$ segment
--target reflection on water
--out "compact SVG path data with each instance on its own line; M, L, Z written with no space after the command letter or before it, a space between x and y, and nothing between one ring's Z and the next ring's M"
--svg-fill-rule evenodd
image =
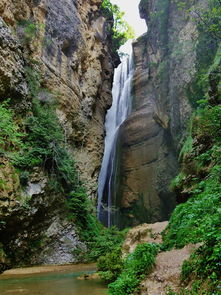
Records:
M56 272L42 272L37 274L33 274L30 267L30 274L20 275L22 274L6 274L0 276L0 295L12 295L16 294L33 295L99 295L103 295L107 294L107 289L97 280L82 280L76 279L85 272L90 273L94 272L92 268L85 269L85 265L82 269L79 265L75 267L73 266L69 268L56 267Z

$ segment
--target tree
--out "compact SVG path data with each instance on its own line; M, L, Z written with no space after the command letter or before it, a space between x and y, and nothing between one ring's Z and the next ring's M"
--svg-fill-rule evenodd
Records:
M104 16L109 19L113 18L113 21L111 29L110 29L113 35L113 51L117 51L120 47L122 45L128 40L134 38L135 34L133 29L123 18L124 14L117 5L113 5L110 1L111 0L104 0L101 7L103 12Z

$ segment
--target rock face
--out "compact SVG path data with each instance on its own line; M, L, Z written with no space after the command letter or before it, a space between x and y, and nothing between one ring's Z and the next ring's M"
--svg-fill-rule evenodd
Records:
M1 18L0 20L0 53L1 51L0 60L0 97L4 97L8 98L9 97L18 96L23 97L27 95L27 86L26 82L24 78L24 60L23 60L21 47L18 41L11 33L10 29L5 24Z
M121 227L134 225L144 222L166 221L175 205L175 196L169 189L169 184L178 171L177 152L179 148L179 143L185 134L185 128L191 113L191 106L187 94L187 90L196 71L196 45L198 33L194 20L181 11L176 3L168 0L164 1L149 0L140 2L140 16L146 20L149 31L133 43L135 70L132 93L133 97L133 108L131 114L121 127L118 143L118 153L114 194L115 203L120 212L117 223ZM204 1L198 1L202 5Z
M138 244L147 243L162 243L162 238L161 234L166 228L168 224L167 220L166 222L159 222L152 224L142 224L133 228L128 232L125 240L122 246L122 249L123 257L125 257L129 254L133 252Z
M120 61L107 49L110 45L106 31L106 23L99 10L100 0L88 1L72 0L57 1L53 0L43 1L21 1L2 1L0 8L2 17L1 28L2 39L1 44L1 57L2 61L0 70L1 84L0 97L4 99L9 97L13 98L20 94L23 98L27 93L27 86L25 79L24 66L29 66L30 62L34 60L43 77L43 86L56 93L59 104L58 113L61 122L65 128L67 139L75 147L74 152L78 166L83 175L83 180L87 180L89 193L96 195L96 183L102 155L103 138L104 132L103 124L106 111L111 104L111 86L114 66ZM29 25L34 26L33 32L29 33ZM41 99L46 99L43 93Z
M27 113L31 103L30 94L34 89L36 82L36 73L40 73L40 85L42 89L48 89L56 99L58 104L57 114L64 129L68 148L75 158L77 167L91 197L95 197L97 179L103 151L104 123L105 112L111 103L111 87L114 68L120 60L110 52L111 39L107 30L107 22L101 13L100 8L101 0L64 0L60 1L54 0L2 0L0 6L0 102L10 97L15 107L15 112ZM37 169L30 177L26 187L21 189L18 175L7 159L3 157L0 164L1 185L0 190L0 251L10 254L11 260L8 264L14 266L25 264L53 263L63 263L74 262L78 259L73 254L73 250L77 247L86 247L80 242L73 223L67 222L67 210L64 196L57 194L50 190L47 177L41 169ZM51 99L47 91L38 92L37 99L42 100ZM3 253L0 263L6 261Z

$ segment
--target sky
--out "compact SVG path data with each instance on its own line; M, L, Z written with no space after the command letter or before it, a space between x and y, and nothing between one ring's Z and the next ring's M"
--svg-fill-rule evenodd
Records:
M125 14L124 18L133 28L135 32L136 37L138 37L147 31L147 28L144 20L141 19L139 15L139 11L138 7L140 2L140 0L111 0L111 3L114 4L118 5L121 9L121 10L125 12Z

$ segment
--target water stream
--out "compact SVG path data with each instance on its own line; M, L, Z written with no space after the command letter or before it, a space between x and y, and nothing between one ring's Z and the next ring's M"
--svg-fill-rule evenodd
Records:
M29 295L88 295L86 294L95 295L103 295L107 294L107 289L99 280L93 279L86 280L82 279L80 281L79 276L85 273L91 273L95 271L95 266L79 265L72 265L68 266L55 266L47 267L45 272L44 267L39 267L36 274L35 268L28 268L27 272L23 273L21 269L15 270L15 274L10 272L2 275L0 275L0 295L12 295L16 294Z
M111 108L108 110L105 121L105 128L106 132L105 143L105 147L103 159L101 169L99 176L98 185L98 205L97 209L98 215L98 219L105 225L109 227L112 225L111 216L114 211L114 205L112 201L112 191L114 175L116 146L117 139L119 128L131 112L131 83L133 76L133 59L131 53L130 57L124 57L121 63L115 71L114 77L114 81L112 90L113 102Z

